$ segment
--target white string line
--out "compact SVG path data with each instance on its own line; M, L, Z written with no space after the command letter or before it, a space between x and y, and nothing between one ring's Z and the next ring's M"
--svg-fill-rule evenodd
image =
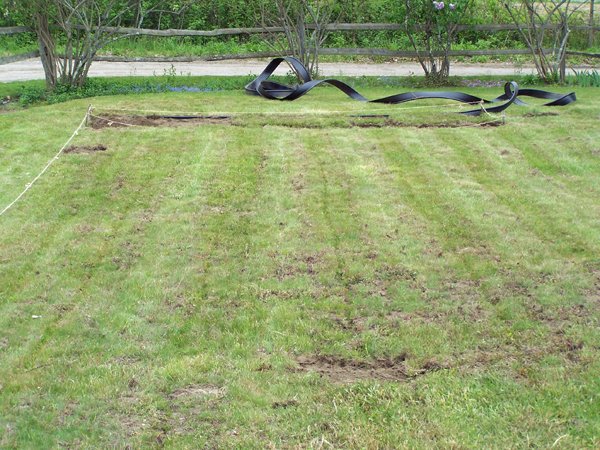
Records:
M487 110L482 101L481 107L487 116L494 119L486 123L493 123L497 122L503 124L507 123L506 122L506 110L502 110L501 113L500 119L498 119Z
M86 113L81 122L77 128L70 137L60 149L56 155L50 160L42 170L31 182L27 184L24 190L9 204L0 212L0 217L4 214L24 196L29 190L60 156L66 148L71 142L79 132L86 122L90 114L92 109L92 105L90 105Z
M480 107L485 114L489 117L493 117L488 111L485 107L484 104L483 100L481 103L480 101Z

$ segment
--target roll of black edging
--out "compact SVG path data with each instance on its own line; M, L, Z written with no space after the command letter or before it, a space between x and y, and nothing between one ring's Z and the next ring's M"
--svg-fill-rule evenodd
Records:
M535 89L519 89L518 84L513 81L505 84L503 94L491 100L487 100L476 96L459 92L445 91L435 91L407 92L373 100L367 99L346 83L335 79L329 79L313 80L305 66L297 59L293 57L280 57L273 59L259 76L244 88L248 93L261 96L268 99L289 101L298 99L320 84L328 84L335 87L354 100L373 103L396 104L423 99L445 99L473 105L478 104L500 104L493 106L485 107L485 112L494 113L502 112L512 104L527 105L520 97L529 97L539 99L552 100L541 106L563 106L576 101L576 93L561 94ZM279 65L286 61L293 69L302 83L294 86L289 86L268 80ZM460 114L472 116L479 116L484 110L481 108L460 112Z

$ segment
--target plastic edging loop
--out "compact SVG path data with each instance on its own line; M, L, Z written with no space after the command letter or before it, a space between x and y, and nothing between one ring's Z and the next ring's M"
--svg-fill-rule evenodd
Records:
M292 101L301 97L320 84L327 84L335 87L354 100L372 103L396 104L423 99L444 99L473 105L501 103L484 109L488 113L498 113L506 110L512 103L523 106L528 104L519 97L529 97L539 99L552 100L540 106L564 106L576 101L576 93L562 94L534 89L520 89L517 83L513 81L505 83L503 94L491 100L460 92L446 91L420 91L403 93L372 100L366 98L350 86L342 81L330 78L313 80L307 68L296 58L289 56L274 58L257 78L245 86L245 90L249 93L273 100ZM302 83L294 86L289 86L268 80L282 62L288 63L295 72ZM483 108L459 112L464 115L475 116L482 114Z

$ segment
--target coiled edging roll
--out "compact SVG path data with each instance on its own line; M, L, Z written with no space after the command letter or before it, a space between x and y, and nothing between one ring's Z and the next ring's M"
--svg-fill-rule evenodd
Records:
M576 101L576 93L561 94L535 89L520 89L517 83L513 81L505 84L503 94L491 100L487 100L479 97L464 93L447 91L427 91L407 92L373 100L368 99L344 82L334 79L313 80L305 66L296 57L276 57L269 63L261 74L250 83L245 86L245 90L250 94L259 95L267 99L292 101L301 97L320 84L328 84L335 87L354 100L373 103L396 104L422 99L446 99L468 104L481 104L504 103L484 108L488 113L498 113L504 111L512 104L527 105L520 97L529 97L540 99L551 100L541 106L563 106ZM268 80L279 65L286 61L294 70L302 83L295 86L289 86ZM483 108L460 112L462 115L477 116L484 112Z

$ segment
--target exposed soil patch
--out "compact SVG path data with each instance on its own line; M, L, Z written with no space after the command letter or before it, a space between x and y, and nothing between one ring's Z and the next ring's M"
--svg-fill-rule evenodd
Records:
M549 111L545 112L529 112L524 114L524 117L537 117L552 116L556 116L560 115L556 112L552 112Z
M524 304L527 308L529 317L533 320L543 323L555 332L562 332L576 324L583 325L595 325L597 321L593 303L568 305L552 308L543 306L531 300Z
M318 253L295 255L287 258L279 263L276 269L276 277L281 281L285 279L305 274L311 276L316 275L319 271L323 261L324 252L316 252Z
M289 407L293 407L298 405L298 400L297 402L295 399L293 399L282 401L277 401L272 404L272 408L275 409L284 409Z
M315 372L320 375L328 378L335 383L350 383L365 380L401 381L412 377L407 372L405 364L406 355L402 354L395 358L391 359L378 359L367 361L356 361L333 356L320 355L308 357L302 356L297 359L300 372Z
M165 302L168 309L172 312L179 312L185 316L190 317L193 313L195 309L195 305L184 295L180 293L174 294L176 295L165 297Z
M117 255L112 258L112 261L116 266L118 270L127 270L133 265L136 260L142 256L138 249L138 244L127 241L121 245L121 252Z
M74 309L74 305L72 304L68 304L61 303L54 305L54 309L59 317L63 317L65 313L66 314ZM1 349L1 344L0 347Z
M151 427L151 424L145 418L138 415L128 414L127 415L123 414L124 415L120 415L118 420L121 426L125 433L129 437L133 437L138 436L143 433Z
M192 125L216 125L231 124L231 118L228 116L219 116L215 115L205 116L187 116L183 117L150 115L145 116L139 115L124 115L106 114L108 115L94 116L90 116L90 125L93 129L116 128L137 126L150 127L174 127Z
M447 293L447 297L451 300L465 302L467 299L479 301L481 297L479 290L480 282L476 280L456 279L448 279L443 284L444 291Z
M593 287L589 289L586 293L586 297L591 303L597 307L600 307L600 268L592 268L592 274L594 278L594 282Z
M402 280L412 282L417 281L417 277L418 275L416 271L400 265L394 265L384 264L383 266L377 269L377 273L380 278L384 280L393 281L397 281Z
M201 419L199 417L203 412L210 411L217 407L225 394L225 389L211 384L205 384L201 385L189 385L175 390L168 395L172 414L161 418L160 432L156 439L161 441L168 435L183 435L193 433L198 426ZM217 430L221 424L216 420L210 420L210 425L213 430Z
M105 145L101 144L96 144L98 145L90 146L71 146L65 149L63 153L93 153L97 152L106 151L107 147Z
M331 319L337 326L343 330L352 332L353 333L360 333L366 330L367 318L360 317L348 318L342 318L332 314Z
M421 374L429 372L433 372L441 370L447 369L450 367L446 364L444 364L440 363L434 359L430 359L432 360L429 360L424 363L419 371L419 374Z
M69 401L66 405L65 407L60 414L58 418L59 425L64 426L65 426L73 415L75 411L78 407L78 403L73 401Z
M437 311L415 311L409 312L397 311L393 311L388 314L385 317L387 321L394 323L417 321L421 323L441 323L447 319L447 315Z
M115 191L120 191L126 184L126 180L124 176L120 175L115 179L115 180L112 186L112 191L117 192Z
M585 343L581 340L567 337L561 329L547 335L545 341L533 345L517 342L505 345L500 344L485 348L478 347L453 358L452 365L462 371L470 372L475 371L487 371L492 367L502 366L510 371L516 365L532 366L537 364L542 360L550 355L561 357L572 363L577 363L581 361L580 351L585 348ZM521 377L525 375L521 369L516 375Z
M247 124L243 121L237 120L230 116L209 115L187 116L131 115L103 114L101 115L94 115L90 117L89 125L94 129L134 127L140 126L145 127L172 127L200 125L270 126L276 126L292 128L349 128L353 127L366 128L379 128L388 127L403 128L407 127L420 128L454 128L480 126L485 127L494 127L503 125L502 121L485 122L481 123L473 122L407 123L388 118L384 119L367 117L359 120L339 121L332 123L311 122L298 117L281 117L277 123L272 123L268 118L264 124L259 122Z

